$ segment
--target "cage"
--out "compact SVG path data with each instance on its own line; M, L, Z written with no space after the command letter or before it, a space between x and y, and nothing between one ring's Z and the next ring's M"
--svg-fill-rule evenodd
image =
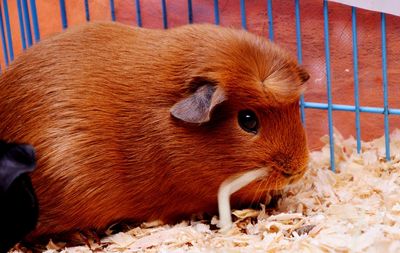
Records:
M398 16L353 7L325 0L262 1L256 0L178 0L174 1L160 0L115 0L103 1L89 0L51 1L19 0L13 1L3 0L1 6L0 27L2 50L1 67L3 71L22 52L42 39L81 23L107 20L147 28L167 29L191 23L211 23L243 29L270 39L290 51L311 74L307 89L300 101L302 121L307 131L310 149L315 150L323 146L319 138L327 133L330 150L330 168L335 171L335 147L334 128L338 129L345 137L355 136L358 153L364 148L362 143L384 135L385 158L388 162L393 156L391 149L390 132L400 126L400 85L400 72L398 68L400 64L400 24Z
M307 90L301 100L301 111L302 119L307 130L311 151L321 146L319 138L328 133L331 146L331 166L334 171L334 147L333 128L337 128L346 136L356 136L358 152L362 147L361 140L370 140L384 134L386 146L386 159L390 160L390 145L389 134L399 123L400 106L398 82L400 78L400 74L396 67L399 62L399 39L397 35L400 29L396 16L359 9L331 2L306 0L298 1L205 1L138 1L88 1L43 1L25 0L9 1L3 0L0 27L2 46L2 60L1 64L3 69L22 51L50 35L84 22L107 20L121 22L126 24L151 28L170 28L190 23L201 23L205 22L245 29L268 38L290 51L310 71L311 75Z

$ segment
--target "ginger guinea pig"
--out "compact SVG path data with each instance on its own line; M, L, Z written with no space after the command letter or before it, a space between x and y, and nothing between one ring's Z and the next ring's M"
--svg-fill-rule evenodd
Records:
M97 23L75 28L45 40L29 49L13 62L0 78L0 139L33 144L37 151L37 169L30 175L39 201L39 222L32 236L89 228L102 229L115 222L123 220L145 221L155 219L171 222L198 212L215 212L217 208L217 195L220 184L228 177L258 168L265 168L268 176L238 191L232 198L232 207L257 201L270 190L279 189L299 179L305 171L308 158L306 138L299 114L299 97L309 76L288 54L266 40L244 31L209 25L190 25L168 30L154 30L130 27L114 23Z

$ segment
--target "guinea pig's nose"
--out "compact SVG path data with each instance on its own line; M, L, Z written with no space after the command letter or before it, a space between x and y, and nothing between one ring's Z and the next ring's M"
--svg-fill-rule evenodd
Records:
M280 152L276 152L271 158L272 162L270 166L271 166L277 171L285 178L291 178L299 175L303 173L304 171L303 167L302 160L297 158L293 158L293 155Z

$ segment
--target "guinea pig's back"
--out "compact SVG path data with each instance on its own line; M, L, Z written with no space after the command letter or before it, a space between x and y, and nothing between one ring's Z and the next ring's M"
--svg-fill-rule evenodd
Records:
M10 141L26 142L35 146L38 150L39 159L43 162L47 158L47 162L59 162L52 158L58 152L68 151L70 156L76 156L82 159L83 150L100 143L104 143L99 153L107 153L115 141L121 138L119 129L128 127L120 124L118 117L126 118L129 114L141 111L145 106L142 97L151 96L152 90L147 77L151 74L151 66L140 67L154 57L154 50L150 50L152 32L148 31L144 33L140 30L117 24L100 23L85 26L70 30L43 41L29 49L12 63L9 69L0 76L0 138ZM134 128L137 117L132 116L130 128ZM57 155L66 157L66 153ZM52 150L44 150L51 147Z
M144 63L146 58L151 59L154 54L154 50L148 50L151 46L147 37L151 36L151 32L142 33L139 29L135 29L120 25L104 23L85 26L65 32L43 41L29 49L12 63L10 67L0 76L0 133L0 137L8 139L22 138L27 131L16 131L23 127L39 130L48 121L55 122L59 119L68 118L68 112L73 113L75 108L84 105L88 110L92 105L100 109L106 103L108 111L89 112L101 114L105 117L113 115L113 107L120 97L127 96L126 89L135 90L140 90L141 86L131 87L137 84L141 76L136 69L143 69L139 65ZM145 39L146 43L138 42ZM134 91L129 96L135 96Z

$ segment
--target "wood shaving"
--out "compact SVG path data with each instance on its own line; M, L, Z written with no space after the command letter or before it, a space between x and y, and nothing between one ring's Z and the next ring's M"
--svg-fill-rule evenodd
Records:
M276 209L267 212L264 206L261 210L238 210L232 213L238 218L228 233L222 233L201 222L185 222L175 225L165 225L157 223L136 227L128 232L111 235L102 239L103 247L102 252L272 252L400 252L400 130L395 130L391 135L391 160L385 163L384 137L362 144L362 153L357 155L355 138L344 139L336 130L335 135L335 148L336 174L329 170L329 147L328 143L321 151L311 153L309 169L301 181L285 189ZM53 245L45 252L90 252L89 248L84 246L59 249ZM218 224L218 217L213 217L210 224ZM322 141L328 141L325 136Z

